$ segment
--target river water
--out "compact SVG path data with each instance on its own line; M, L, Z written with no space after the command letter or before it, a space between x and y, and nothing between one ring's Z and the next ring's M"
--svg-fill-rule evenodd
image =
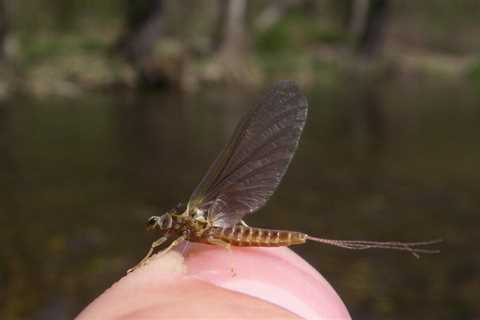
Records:
M464 83L419 80L394 82L375 88L346 86L312 88L308 93L310 105L309 119L298 152L282 184L267 206L246 220L250 225L297 230L324 237L343 239L415 241L443 237L442 253L417 259L405 253L378 251L355 252L312 243L294 248L323 274L343 299L354 319L471 319L480 316L480 257L478 253L480 212L480 95ZM169 94L107 94L95 93L73 98L48 98L16 97L0 103L0 315L2 319L70 319L90 301L109 286L142 257L153 238L143 230L147 216L160 213L187 198L232 132L238 120L252 104L253 95L211 91L192 96Z

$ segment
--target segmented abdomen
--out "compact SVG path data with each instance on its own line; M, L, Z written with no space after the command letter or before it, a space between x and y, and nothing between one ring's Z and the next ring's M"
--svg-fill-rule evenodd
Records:
M236 246L266 246L270 247L281 246L286 246L305 243L307 239L307 235L303 233L290 231L255 228L238 225L233 227L225 228L214 227L210 231L210 236L214 238L222 240Z

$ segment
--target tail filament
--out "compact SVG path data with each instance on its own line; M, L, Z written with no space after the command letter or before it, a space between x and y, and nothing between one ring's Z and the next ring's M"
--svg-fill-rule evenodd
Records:
M439 250L431 249L425 249L420 247L431 245L442 242L441 239L419 242L403 242L389 241L385 242L371 241L341 240L325 239L309 236L307 236L307 239L313 241L334 246L355 250L364 250L374 248L407 251L417 258L420 258L420 253L428 254L432 254L439 253Z

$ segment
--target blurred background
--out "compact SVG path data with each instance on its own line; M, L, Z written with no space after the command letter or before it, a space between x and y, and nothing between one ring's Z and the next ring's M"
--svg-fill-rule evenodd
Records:
M146 219L187 199L260 90L277 79L292 79L300 85L310 99L309 119L297 154L280 188L266 207L246 220L251 225L304 231L324 238L413 241L444 237L441 254L416 259L407 254L377 250L357 252L313 244L293 248L319 270L339 293L354 319L480 319L480 257L478 253L480 212L480 147L480 2L476 0L436 0L414 1L388 0L206 0L202 1L184 0L0 0L0 319L70 319L121 276L144 255L154 236L143 231Z

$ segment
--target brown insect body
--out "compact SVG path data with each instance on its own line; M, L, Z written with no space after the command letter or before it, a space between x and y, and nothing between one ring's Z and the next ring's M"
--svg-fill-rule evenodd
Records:
M307 235L303 233L299 232L258 228L250 227L246 227L241 225L237 225L233 227L224 228L214 227L209 230L209 233L219 240L223 241L235 246L254 247L270 247L287 246L306 243Z
M308 237L305 233L293 231L268 229L245 226L238 224L232 227L221 227L211 226L208 222L200 220L185 213L179 215L167 213L170 217L172 224L164 232L173 238L183 236L187 241L211 244L217 244L221 242L235 246L252 247L270 247L287 246L306 243Z

